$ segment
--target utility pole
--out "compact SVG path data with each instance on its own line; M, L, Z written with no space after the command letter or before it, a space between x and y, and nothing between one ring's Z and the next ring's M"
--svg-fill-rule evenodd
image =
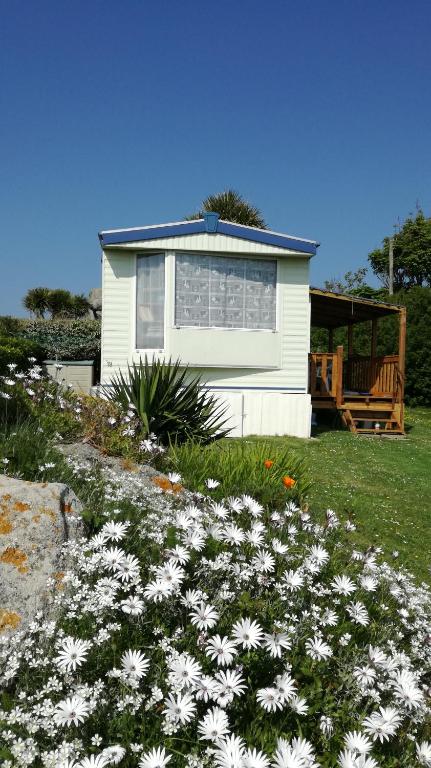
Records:
M394 279L393 270L393 250L394 238L392 235L389 239L389 295L393 295L393 277Z

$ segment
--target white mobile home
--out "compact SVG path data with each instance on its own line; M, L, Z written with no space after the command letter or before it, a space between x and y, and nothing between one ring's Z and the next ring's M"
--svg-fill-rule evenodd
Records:
M311 402L308 392L308 360L310 332L309 260L316 252L317 242L220 220L217 214L208 213L202 219L146 227L103 231L99 236L103 252L103 288L101 382L106 385L118 370L127 371L127 364L146 356L179 359L202 376L205 385L227 403L235 436L254 434L310 436Z

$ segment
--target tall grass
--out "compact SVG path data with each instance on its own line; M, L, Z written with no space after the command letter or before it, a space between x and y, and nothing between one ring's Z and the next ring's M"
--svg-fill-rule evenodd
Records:
M265 505L280 506L290 498L303 503L311 484L310 477L305 460L297 457L292 450L263 441L253 442L224 440L207 446L190 442L180 446L171 446L168 455L170 467L181 474L183 483L187 488L203 493L208 493L206 482L209 477L220 482L219 486L211 492L212 498L219 499L232 495L249 494ZM285 487L282 479L287 477L294 479L294 484L290 489Z

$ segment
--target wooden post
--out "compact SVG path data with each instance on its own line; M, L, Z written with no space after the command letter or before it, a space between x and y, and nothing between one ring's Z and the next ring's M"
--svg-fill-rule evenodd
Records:
M329 328L328 331L328 352L332 353L334 350L334 332L333 328Z
M389 295L393 295L393 284L394 280L393 267L393 251L394 239L392 235L389 239L389 291Z
M371 357L374 358L377 356L377 333L378 319L376 318L372 320L371 339Z
M401 428L404 432L404 400L405 378L405 364L406 342L406 307L400 307L399 330L399 348L398 352L399 356L398 367L400 375L400 395L399 393L400 423Z
M337 366L336 397L336 404L338 409L342 405L344 400L343 395L343 346L337 346Z
M349 324L348 327L348 358L354 357L353 356L353 324Z
M399 370L403 378L405 373L405 364L406 342L406 308L401 306L400 310L399 325L399 347L398 351L399 359Z

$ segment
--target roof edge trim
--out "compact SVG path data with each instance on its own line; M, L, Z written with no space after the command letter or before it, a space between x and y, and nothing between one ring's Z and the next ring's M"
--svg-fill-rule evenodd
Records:
M111 230L107 230L99 232L99 238L102 248L105 246L136 242L140 242L157 239L207 233L205 218L195 220L149 226L140 228ZM296 251L310 255L315 255L319 244L318 242L271 231L247 226L218 219L217 233L241 239Z

